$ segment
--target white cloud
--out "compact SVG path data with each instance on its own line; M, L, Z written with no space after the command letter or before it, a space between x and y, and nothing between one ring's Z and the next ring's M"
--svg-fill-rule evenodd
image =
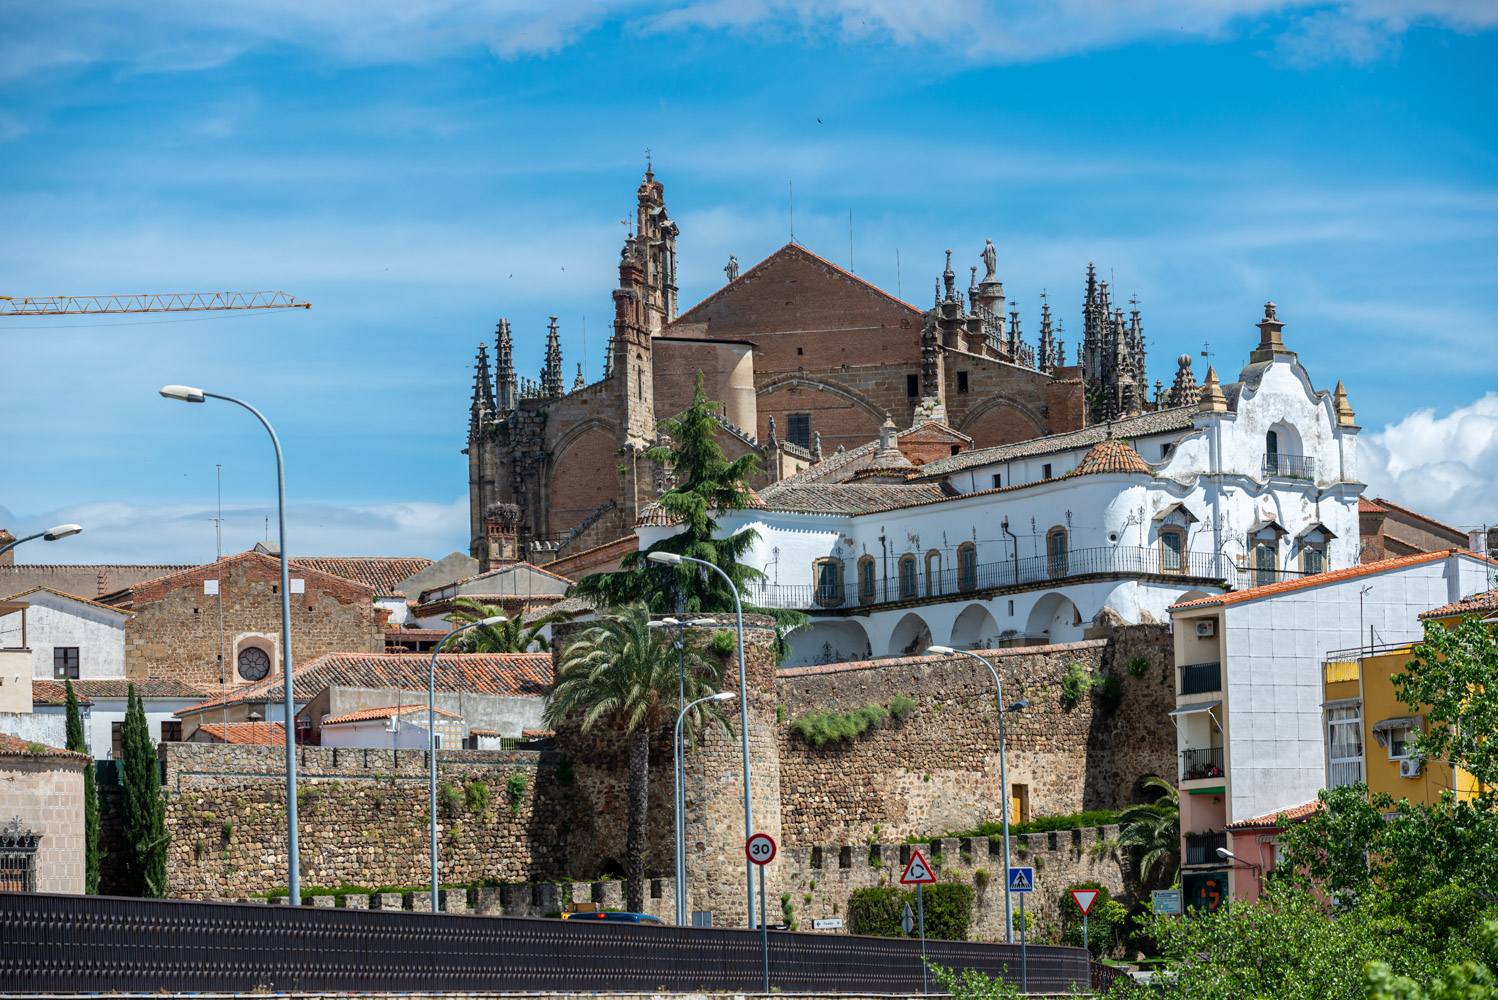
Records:
M117 501L81 504L20 519L0 506L0 524L19 537L62 523L83 524L83 533L56 542L32 541L14 550L17 563L196 564L211 561L215 556L214 508L211 504L135 505ZM436 559L455 551L468 550L468 500L465 495L447 504L423 501L387 503L371 506L341 506L329 504L293 504L288 510L288 550L291 555L346 556L426 556ZM224 508L223 551L227 554L245 551L267 537L277 538L276 508L244 505Z
M1382 496L1453 525L1498 524L1498 392L1489 392L1477 400L1439 417L1435 408L1420 409L1374 433L1364 435L1360 442L1360 467L1363 479L1369 484L1368 496Z

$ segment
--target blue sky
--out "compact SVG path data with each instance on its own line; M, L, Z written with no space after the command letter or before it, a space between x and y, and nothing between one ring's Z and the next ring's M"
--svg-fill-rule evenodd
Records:
M1379 492L1462 524L1498 519L1498 360L1492 299L1498 264L1498 5L1458 0L1366 0L1337 4L1139 0L913 5L874 0L495 3L477 0L6 3L0 74L0 295L281 288L313 303L310 312L0 320L10 374L0 413L12 435L0 491L0 522L17 530L78 519L85 534L16 551L20 561L195 561L212 558L216 464L222 464L226 552L262 538L274 498L267 441L249 415L221 403L192 407L159 399L158 386L180 381L251 399L278 425L288 456L292 551L314 554L441 554L467 546L464 440L474 346L508 316L524 373L540 368L547 315L559 315L569 377L586 353L590 379L600 374L617 255L648 146L680 227L682 308L717 289L730 251L747 267L789 239L788 185L795 183L795 239L840 264L861 276L924 306L948 247L964 270L991 236L999 249L999 273L1033 340L1043 289L1074 344L1087 261L1141 301L1153 377L1170 382L1176 355L1209 347L1225 380L1244 362L1264 300L1273 299L1318 387L1344 380L1363 427L1363 477Z

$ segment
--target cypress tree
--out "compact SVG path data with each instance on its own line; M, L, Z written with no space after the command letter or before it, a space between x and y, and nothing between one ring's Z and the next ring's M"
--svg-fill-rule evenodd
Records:
M85 889L87 894L96 894L98 890L100 854L99 835L99 811L94 767L91 761L84 773ZM79 704L70 680L65 682L66 694L66 749L80 753L87 753Z
M155 747L151 739L141 700L132 683L128 691L128 704L122 732L124 804L123 826L127 892L142 897L160 897L165 894L167 837Z

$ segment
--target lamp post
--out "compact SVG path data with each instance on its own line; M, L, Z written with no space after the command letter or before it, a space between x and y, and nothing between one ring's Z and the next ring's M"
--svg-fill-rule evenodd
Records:
M79 533L83 530L79 524L63 524L31 535L16 539L0 548L0 554L4 554L22 543L39 538L49 541L53 541Z
M290 629L289 570L286 540L285 485L283 453L277 436L271 424L259 410L243 400L184 385L166 385L158 391L162 397L200 404L208 398L215 398L241 406L253 414L267 430L273 445L277 468L278 536L282 630L282 661L285 725L288 851L288 902L295 907L301 904L299 876L299 849L297 823L297 800L293 663Z
M508 620L503 616L494 616L468 623L452 630L440 639L434 647L429 664L429 787L431 878L432 885L431 906L433 914L438 911L439 872L437 825L437 764L436 755L437 745L435 727L435 667L438 654L447 641L458 634L471 628L500 624Z
M728 585L734 597L737 627L737 649L739 669L739 693L741 716L741 738L744 798L745 841L754 834L751 804L751 785L748 737L747 692L743 637L743 623L742 606L737 587L723 570L710 562L667 552L656 551L647 554L649 560L668 565L679 565L686 562L705 567L717 573ZM753 864L746 855L745 864L748 910L748 928L755 928L755 893L753 881Z
M684 789L678 779L678 809L676 815L676 862L675 869L676 891L676 922L678 926L682 925L686 906L685 874L685 823L684 812L680 807L684 802ZM681 776L683 768L682 724L687 713L696 706L705 702L723 702L732 700L737 696L731 691L723 691L694 701L681 708L674 729L673 750L677 775Z
M1012 896L1009 885L1010 851L1010 833L1009 810L1010 790L1007 781L1004 723L1005 712L1019 711L1028 706L1028 701L1021 699L1013 703L1006 708L1003 703L1002 686L998 673L989 660L975 653L946 646L929 646L927 652L936 655L963 655L982 662L994 678L996 689L996 706L999 713L1001 781L1001 807L1004 847L1004 886L1006 917L1006 942L1013 944Z

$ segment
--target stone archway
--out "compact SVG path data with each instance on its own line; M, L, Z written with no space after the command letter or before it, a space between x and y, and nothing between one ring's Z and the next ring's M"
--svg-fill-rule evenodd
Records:
M975 603L967 607L959 614L952 627L950 645L959 648L991 648L991 643L996 643L1000 630L988 608L981 604Z
M1084 624L1079 610L1069 597L1058 592L1051 592L1044 596L1033 606L1027 619L1026 633L1031 636L1044 635L1050 643L1078 641L1083 638Z
M896 625L891 634L888 650L890 656L910 656L922 654L933 643L931 629L924 619L918 614L912 612L906 614Z

